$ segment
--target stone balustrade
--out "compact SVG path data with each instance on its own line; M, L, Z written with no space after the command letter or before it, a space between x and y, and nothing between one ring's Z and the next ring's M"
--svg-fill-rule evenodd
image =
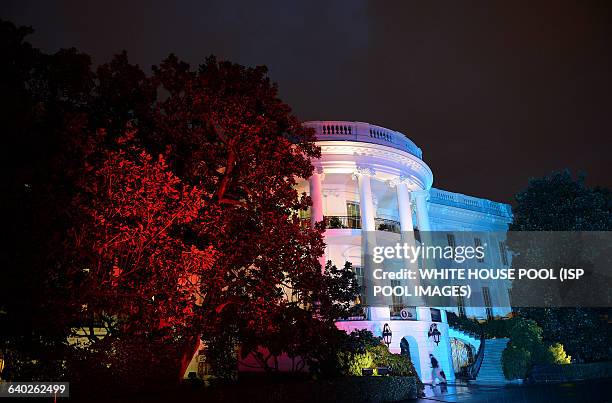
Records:
M347 140L378 144L392 147L403 151L422 159L422 150L403 133L375 125L363 122L339 121L310 121L303 124L314 129L318 140Z
M489 200L477 198L457 193L431 188L429 192L429 202L439 204L486 213L507 218L511 218L512 214L510 205L502 203L494 202Z

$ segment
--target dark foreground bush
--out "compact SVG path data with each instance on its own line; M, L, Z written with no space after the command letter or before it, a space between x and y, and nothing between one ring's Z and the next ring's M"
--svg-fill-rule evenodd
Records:
M583 380L612 378L612 362L600 362L596 363L580 364L558 365L536 365L529 374L528 381L532 383L543 383L566 382Z
M71 391L70 401L91 403L104 402L126 403L143 402L179 402L183 403L224 402L272 403L277 402L305 403L318 402L328 403L371 402L390 402L410 400L417 398L416 378L408 377L374 376L370 377L344 377L326 380L310 380L297 377L272 377L261 374L253 374L236 382L205 387L202 382L188 382L173 388L145 389L139 392L124 392L112 393L112 388L107 395L96 395L85 390Z
M508 379L523 379L529 368L530 358L530 353L522 348L508 346L503 352L502 359L504 376Z
M246 401L250 403L263 402L362 402L391 402L417 398L416 378L412 377L386 376L373 376L371 377L344 377L331 380L305 381L291 383L265 384L259 384L248 387L224 387L212 388L203 392L202 401Z

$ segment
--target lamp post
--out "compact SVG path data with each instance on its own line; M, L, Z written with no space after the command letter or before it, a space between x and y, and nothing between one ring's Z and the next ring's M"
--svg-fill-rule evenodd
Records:
M386 323L385 323L383 328L382 335L384 343L386 344L389 349L392 339L392 332L388 324Z
M428 337L433 337L433 341L436 343L436 347L439 343L441 334L437 327L437 323L436 325L435 323L431 325L429 330L428 333Z

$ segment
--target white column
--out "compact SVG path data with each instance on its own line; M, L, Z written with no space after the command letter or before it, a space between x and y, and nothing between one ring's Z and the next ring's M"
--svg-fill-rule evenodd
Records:
M322 182L324 175L322 168L315 166L315 170L309 179L310 195L312 201L311 212L311 222L313 226L318 222L323 221ZM327 256L324 254L318 258L322 269L323 271L326 264Z
M362 230L367 231L375 231L375 215L372 195L371 186L371 175L373 174L372 170L366 169L358 169L357 175L360 199L360 209Z
M358 168L355 174L358 180L359 193L360 197L360 205L361 223L362 231L369 231L369 233L362 233L362 237L366 237L362 242L368 243L375 242L375 213L371 187L371 177L374 173L373 170L366 168ZM372 306L368 308L370 321L390 321L390 311L388 306ZM366 270L372 269L366 266ZM372 287L372 284L367 285Z
M412 216L412 204L410 200L409 185L409 180L405 178L400 177L399 180L395 181L398 201L398 208L399 210L401 234L403 242L411 247L416 247L416 241L414 235L414 228ZM404 269L413 270L418 269L418 263L413 263L408 260L403 260ZM414 279L416 280L402 280L401 285L416 286L420 284L420 280ZM420 297L420 301L424 301L424 297Z
M430 322L431 320L431 311L429 307L426 307L420 306L416 308L417 312L417 320L419 321Z
M418 191L416 192L412 192L412 196L415 198L417 218L419 231L423 231L427 232L431 230L430 222L427 207L427 201L428 191Z
M401 232L410 232L414 229L412 217L412 210L410 200L410 196L408 187L408 183L405 181L401 181L396 185L400 223Z
M315 168L315 171L309 180L310 190L310 196L312 200L311 213L311 221L313 225L317 222L323 221L322 185L321 184L323 175L322 170L317 171Z

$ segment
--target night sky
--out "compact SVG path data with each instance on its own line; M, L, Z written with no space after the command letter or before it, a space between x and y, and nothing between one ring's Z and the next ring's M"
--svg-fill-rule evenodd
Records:
M529 178L565 168L586 173L588 183L612 187L612 99L612 2L514 1L483 2L371 1L322 2L312 1L177 2L165 1L101 1L92 5L81 1L2 1L0 15L20 25L32 25L37 31L30 41L47 52L73 46L93 56L95 64L105 62L114 54L126 48L131 60L148 69L172 52L195 65L211 54L246 65L268 65L272 80L279 84L281 96L302 120L336 119L366 121L404 132L423 149L424 158L434 172L434 187L511 203L513 194L525 187Z

